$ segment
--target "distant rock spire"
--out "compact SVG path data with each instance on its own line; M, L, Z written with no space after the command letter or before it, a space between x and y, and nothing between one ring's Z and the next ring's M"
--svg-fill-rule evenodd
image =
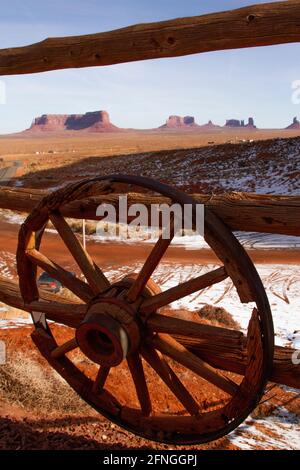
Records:
M285 129L300 129L300 124L298 118L297 120L297 116L296 115L293 119L293 122Z

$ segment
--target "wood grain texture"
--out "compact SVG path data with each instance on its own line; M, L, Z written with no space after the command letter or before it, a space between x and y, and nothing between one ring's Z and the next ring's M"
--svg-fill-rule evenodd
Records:
M251 409L259 403L259 393L265 374L263 360L263 340L261 336L261 329L258 311L254 308L248 327L247 338L247 365L244 377L239 389L239 393L235 395L233 400L225 407L224 414L230 419L235 418L238 416L241 409Z
M171 336L166 334L159 334L152 339L152 343L155 349L159 350L162 354L166 355L180 364L191 370L198 375L222 390L228 394L233 396L237 391L238 387L234 382L223 376L219 375L217 370L216 370L207 363L192 353L180 343Z
M164 432L171 433L175 431L183 434L204 433L212 432L221 428L227 424L225 417L222 414L221 409L203 413L199 416L184 416L161 414L157 414L154 416L142 418L141 421L143 425L159 432Z
M192 196L225 222L232 231L249 231L290 235L300 235L300 196L280 196L260 195L252 193L233 192L216 195L208 194L192 194ZM2 187L0 191L0 207L4 209L17 210L30 213L36 205L48 193L42 190ZM101 220L96 215L97 206L102 203L109 203L118 208L119 194L108 194L74 201L61 207L61 213L64 217L95 220ZM134 193L128 193L128 205L141 203L147 206L151 204L170 203L170 199L161 196L157 197Z
M128 366L134 383L138 400L140 404L141 409L143 416L150 416L152 409L151 400L149 392L147 385L146 380L144 369L141 358L137 352L136 352L128 356L127 361Z
M86 278L94 294L96 295L106 290L110 287L110 283L97 265L93 261L76 236L68 224L58 211L54 213L51 213L49 217L51 221L78 265Z
M71 37L51 38L29 46L12 48L0 50L0 75L8 75L41 72L59 69L99 66L150 59L181 56L212 51L290 43L300 41L300 0L291 0L289 1L260 4L234 10L160 22L136 25L108 32L88 35Z
M174 220L172 219L169 233L168 238L165 238L166 234L164 230L163 234L159 238L147 258L142 268L134 282L129 289L127 294L127 298L130 302L134 302L140 296L144 289L151 276L166 252L168 248L171 243L174 236Z
M74 338L70 340L59 346L53 350L51 352L51 357L55 358L53 359L58 359L68 353L77 348L78 346L76 339L77 338Z
M165 360L161 354L149 345L143 345L141 352L144 358L170 390L187 411L193 416L197 416L199 413L199 407L197 403L189 392Z
M215 270L182 283L177 286L173 287L145 300L142 304L140 308L142 314L148 314L154 312L160 308L186 296L219 282L225 280L228 276L224 267L220 267Z
M101 366L98 372L92 388L93 393L98 394L96 393L101 393L103 389L110 371L110 369L109 367Z

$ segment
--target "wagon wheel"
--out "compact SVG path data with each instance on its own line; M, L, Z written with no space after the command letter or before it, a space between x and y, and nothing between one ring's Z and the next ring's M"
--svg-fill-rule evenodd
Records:
M261 281L249 257L226 225L207 209L205 213L205 239L224 266L162 292L151 279L151 275L169 246L174 235L174 221L169 238L160 237L136 277L127 276L120 282L112 284L83 248L59 211L62 206L72 201L113 191L115 184L130 184L169 197L172 202L192 205L194 227L196 218L196 201L191 197L168 186L146 178L120 175L113 175L73 184L44 198L28 217L20 229L17 255L17 264L22 297L26 303L31 303L33 319L36 327L31 337L39 350L49 363L84 400L109 419L134 433L150 439L175 444L187 444L207 442L227 434L239 425L259 402L272 367L273 353L273 324L269 304ZM243 374L230 376L202 359L196 347L219 334L220 330L226 335L227 330L165 315L161 308L185 296L222 281L227 277L231 278L242 303L254 303L254 308L249 322L246 340L240 332L234 332L239 339L244 338L247 364ZM49 218L84 275L86 282L67 271L39 251L44 228ZM50 303L40 301L36 281L37 267L41 268L68 288L81 300L76 303L56 294L56 300ZM109 392L107 385L108 378L120 364L127 369L134 385L138 406L121 403L117 388ZM158 376L168 389L174 400L182 406L181 412L162 409L158 412L153 405L148 373ZM212 396L222 395L219 405L215 402L210 408L197 401L197 394L202 384L192 393L181 379L185 373L192 373L194 379L211 387ZM76 347L99 368L93 380L74 363L70 354ZM58 345L51 330L52 324L47 324L47 318L75 329L71 341Z

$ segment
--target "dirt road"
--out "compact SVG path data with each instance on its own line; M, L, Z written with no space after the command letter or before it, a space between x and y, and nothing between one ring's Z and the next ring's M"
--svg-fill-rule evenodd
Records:
M0 169L0 186L6 186L9 181L12 178L16 175L18 169L22 166L22 162L20 160L10 161L10 166Z

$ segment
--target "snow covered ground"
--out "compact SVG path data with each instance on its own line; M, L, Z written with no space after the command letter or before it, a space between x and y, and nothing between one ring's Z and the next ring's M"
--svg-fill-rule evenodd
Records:
M3 329L7 329L23 327L28 326L28 327L32 326L32 321L30 316L28 314L28 318L12 317L8 319L0 319L0 328ZM5 312L8 312L10 310L5 309ZM0 318L1 316L1 307L0 309Z
M230 441L242 450L300 450L300 418L297 414L290 412L284 407L279 407L273 411L272 415L261 418L254 419L250 417L232 433L228 435Z

